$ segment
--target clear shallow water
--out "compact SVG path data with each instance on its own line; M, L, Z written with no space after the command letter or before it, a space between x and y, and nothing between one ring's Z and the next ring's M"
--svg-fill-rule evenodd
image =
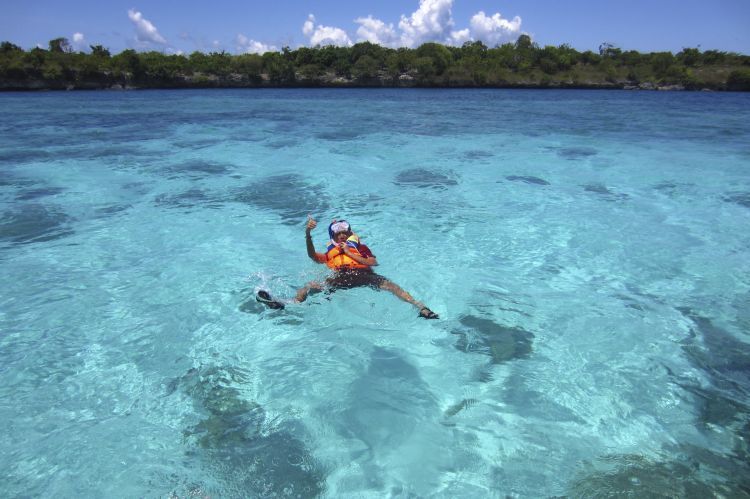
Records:
M0 407L1 489L9 496L385 496L461 497L644 494L747 496L750 369L750 96L738 94L535 91L280 90L256 91L0 94L0 279ZM281 312L263 310L251 297L262 286L283 297L326 271L306 259L303 225L308 212L323 222L313 235L319 248L326 242L324 221L344 215L381 261L378 269L442 315L439 321L418 320L415 309L388 294L362 289L319 295Z

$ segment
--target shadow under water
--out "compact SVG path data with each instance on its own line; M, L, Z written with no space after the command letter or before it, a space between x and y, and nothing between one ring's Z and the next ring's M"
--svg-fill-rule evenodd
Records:
M614 192L603 184L595 183L583 185L584 191L593 193L597 194L608 200L613 201L621 201L629 199L629 197L627 194Z
M494 157L494 153L490 151L480 150L468 150L463 153L463 157L468 160L479 160L486 159Z
M376 346L371 353L367 369L351 383L345 403L345 409L332 415L339 432L349 440L352 446L351 459L357 463L358 477L352 477L352 482L357 482L355 489L350 491L352 496L360 495L363 486L372 494L375 490L379 496L394 495L408 497L418 497L439 486L439 475L434 472L449 465L450 452L441 446L443 426L438 423L442 415L434 395L415 367L397 351ZM409 456L420 461L420 465L404 467L403 462ZM339 489L339 493L345 494L345 490Z
M667 461L653 461L639 455L613 455L604 457L593 463L588 463L573 482L569 491L569 497L602 498L690 498L737 497L729 487L719 481L709 481L700 476L700 470L696 463L687 463Z
M450 331L458 337L455 347L462 352L475 352L490 356L492 364L500 364L514 359L527 358L532 350L533 334L520 328L509 327L500 325L489 319L469 315L460 317L459 322L462 327Z
M431 414L437 414L437 404L415 367L409 363L397 353L377 346L371 354L368 370L351 384L350 395L353 402L345 413L346 431L364 442L371 448L384 444L390 448L394 448L411 434L419 420Z
M215 209L221 207L222 200L218 197L214 196L207 191L196 188L193 188L177 194L160 194L153 200L157 205L169 208L193 209L204 208L210 208Z
M750 441L750 411L746 403L747 397L745 391L750 373L750 354L746 345L708 319L688 308L679 308L680 312L692 322L692 334L682 347L690 362L708 375L710 386L701 386L692 378L683 378L670 371L670 375L680 387L693 396L698 408L698 427L709 436L713 433L725 441L729 438L732 449L725 454L687 443L677 443L666 451L676 458L651 459L638 455L623 455L605 456L593 463L587 463L571 485L570 496L575 497L750 497L750 453L747 446Z
M525 176L511 175L504 177L510 181L518 181L530 184L543 185L550 185L549 181L533 176Z
M73 219L64 213L44 206L40 204L24 205L20 209L4 212L0 218L0 241L4 241L17 244L25 244L53 240L67 236L75 233L69 226Z
M326 211L329 207L328 199L320 185L307 183L302 176L295 174L282 174L262 179L236 191L234 197L235 201L252 205L262 209L270 210L278 213L281 217L284 224L291 225L297 225L309 213Z
M724 200L728 202L734 203L747 208L750 208L750 192L735 192L725 196Z
M42 187L25 190L20 190L16 196L16 200L25 201L34 200L57 195L63 193L65 190L59 187Z
M459 185L456 179L446 174L422 168L415 168L402 171L395 176L394 185L404 186L408 186L420 188L439 188L443 189L452 186Z
M690 340L683 347L691 363L705 371L710 377L714 385L717 389L725 391L740 399L747 397L746 387L750 386L750 349L747 344L739 340L728 332L714 325L712 321L695 313L687 308L683 308L679 311L693 322L695 337L700 339L703 344Z
M696 313L687 307L678 310L694 324L694 336L682 347L691 363L705 372L711 381L711 387L700 386L689 380L681 380L677 383L695 396L699 404L699 414L701 426L708 431L713 427L721 428L723 432L729 430L733 436L734 447L730 459L741 464L743 471L742 475L750 477L750 408L747 403L748 399L746 387L750 385L750 351L747 344L737 339L730 333L715 325L711 320ZM743 482L745 488L750 492L750 478Z
M227 165L212 161L208 161L199 159L193 159L183 162L169 165L165 170L169 178L175 178L184 176L195 178L227 175L233 170Z
M186 441L193 446L189 454L197 457L213 477L222 484L222 495L234 497L316 497L325 491L325 475L298 436L303 431L299 423L269 421L263 408L257 403L244 398L241 387L249 383L249 375L238 368L209 367L198 369L192 369L182 377L172 381L168 387L168 393L173 393L179 388L193 399L196 409L205 416L200 422L184 431Z
M561 158L568 160L579 160L588 158L596 155L599 153L596 149L588 147L564 147L559 149L551 148L556 151L557 155Z

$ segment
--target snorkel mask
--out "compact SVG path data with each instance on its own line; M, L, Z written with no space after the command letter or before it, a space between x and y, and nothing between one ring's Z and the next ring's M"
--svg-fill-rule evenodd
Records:
M351 228L350 224L344 220L335 220L329 225L328 230L329 236L333 241L335 234L342 232L350 232Z
M351 234L347 239L346 244L351 247L357 249L360 242L359 238L356 234L352 234L352 230L350 224L344 220L334 220L329 226L328 230L330 238L329 250L334 247L337 243L334 238L335 235L342 232L347 232Z

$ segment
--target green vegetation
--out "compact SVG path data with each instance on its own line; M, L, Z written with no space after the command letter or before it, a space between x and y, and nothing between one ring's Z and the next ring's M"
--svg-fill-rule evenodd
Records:
M74 52L68 40L62 37L50 40L48 49L36 48L27 51L7 41L0 44L0 89L197 88L220 87L358 86L481 87L624 88L672 88L750 91L750 56L688 47L676 54L669 52L642 53L623 50L610 44L602 44L597 52L580 52L567 45L539 47L526 35L521 35L516 42L489 48L481 42L468 42L459 48L428 42L415 49L392 49L366 42L347 47L284 48L281 52L269 52L262 55L194 52L189 55L169 55L159 52L138 52L129 49L115 55L102 45L90 46L90 53Z

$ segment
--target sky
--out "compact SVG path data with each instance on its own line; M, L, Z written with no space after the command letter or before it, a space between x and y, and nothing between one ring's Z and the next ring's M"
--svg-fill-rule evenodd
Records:
M49 39L68 37L75 51L89 51L89 45L102 45L114 53L130 48L140 51L154 50L166 53L180 53L225 51L231 53L260 53L288 46L345 45L367 41L390 47L414 47L429 41L458 45L468 41L480 40L489 46L516 40L519 35L526 34L541 46L567 44L581 51L597 51L600 43L610 43L625 50L678 52L687 47L750 54L750 0L566 0L385 0L381 1L337 0L308 1L298 0L184 0L180 1L118 0L38 0L31 2L9 0L1 6L0 41L9 41L27 50L37 46L47 48Z

